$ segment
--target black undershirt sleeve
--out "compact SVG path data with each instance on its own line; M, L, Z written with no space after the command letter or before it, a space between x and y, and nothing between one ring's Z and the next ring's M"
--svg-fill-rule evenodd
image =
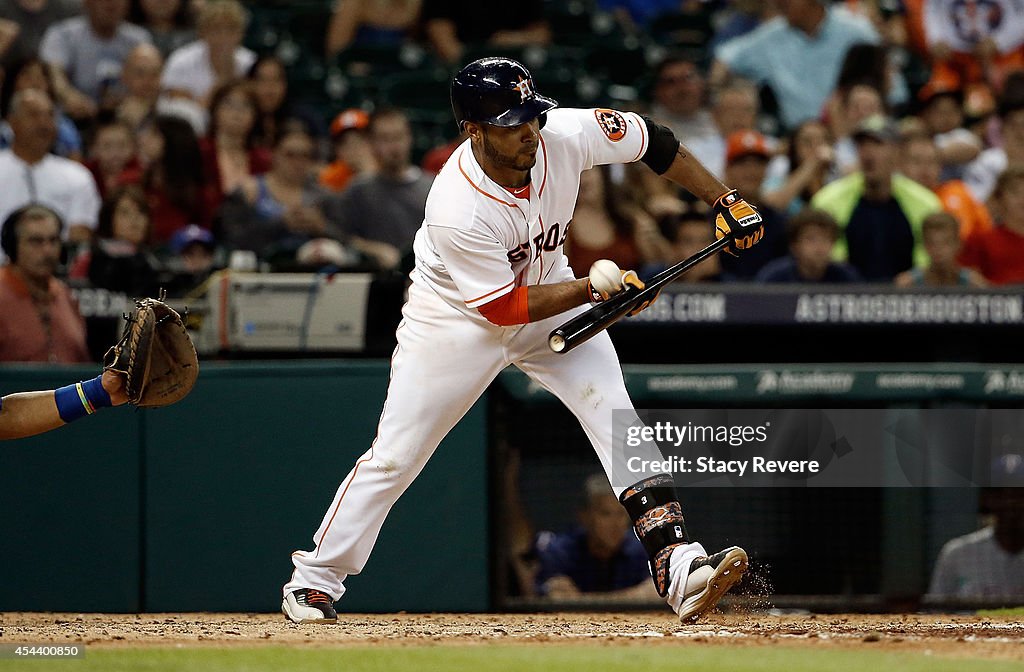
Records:
M674 160L680 144L670 129L655 122L645 116L641 115L647 127L650 139L647 149L640 160L646 164L659 175L664 174L671 165Z

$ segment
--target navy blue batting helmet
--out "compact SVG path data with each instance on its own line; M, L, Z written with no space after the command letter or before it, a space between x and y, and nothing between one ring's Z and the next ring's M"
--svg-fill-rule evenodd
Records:
M503 57L489 57L476 60L462 68L454 77L451 87L451 100L456 121L461 129L465 121L481 122L501 127L517 126L539 117L543 123L544 115L559 104L554 100L537 94L532 76L527 68L515 60Z

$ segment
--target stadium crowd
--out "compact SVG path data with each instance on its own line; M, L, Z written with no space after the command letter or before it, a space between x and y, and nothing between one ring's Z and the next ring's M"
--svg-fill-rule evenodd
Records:
M0 294L0 360L77 361L81 328L65 281L141 296L163 286L185 294L232 260L257 258L261 270L338 269L406 271L431 180L461 139L447 109L447 77L464 61L493 52L521 57L532 67L539 89L566 104L639 110L668 126L710 169L762 209L768 239L749 254L711 258L682 279L686 282L879 282L902 286L1001 285L1024 283L1024 8L1012 0L766 0L533 0L510 7L460 0L360 0L240 3L235 0L0 0L0 218L4 230ZM714 240L706 207L641 166L598 167L584 176L566 253L579 276L599 257L648 273L666 267Z

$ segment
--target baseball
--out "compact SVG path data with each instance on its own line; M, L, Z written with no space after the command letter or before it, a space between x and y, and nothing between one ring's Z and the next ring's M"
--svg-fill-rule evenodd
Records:
M613 261L606 259L600 259L591 266L589 274L589 279L593 288L597 291L603 294L610 295L617 293L622 287L622 273L618 266Z

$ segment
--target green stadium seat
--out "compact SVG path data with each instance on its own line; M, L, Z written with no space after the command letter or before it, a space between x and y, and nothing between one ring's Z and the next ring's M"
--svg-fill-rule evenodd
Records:
M294 99L313 104L324 103L328 98L325 85L327 77L327 69L321 60L308 57L288 68L289 95Z
M326 55L326 36L332 13L331 8L318 2L314 4L305 3L297 4L288 18L287 31L292 40L300 46L304 52L321 59Z
M545 17L557 42L570 42L575 38L588 38L592 32L592 22L593 12L586 2L578 0L570 2L547 2L545 9Z
M260 54L272 53L276 48L284 35L289 12L278 8L250 7L250 19L243 40L244 45Z
M512 46L480 44L468 44L465 49L461 62L466 63L482 58L499 56L511 58L525 64L532 69L541 66L547 60L546 48L542 46L532 47L516 47Z
M592 107L599 102L603 86L600 81L585 74L580 74L579 70L567 68L556 68L551 70L534 74L538 91L557 100L561 107Z
M380 77L392 73L425 68L433 64L432 56L421 47L414 44L407 44L400 47L354 46L337 55L333 61L346 75L361 77Z
M545 16L553 36L552 45L568 46L566 45L584 46L597 45L607 38L621 36L623 30L611 13L597 9L594 2L587 0L549 0L545 5Z
M402 108L408 117L413 130L413 162L418 165L426 153L433 148L451 141L458 133L450 107L443 110L433 108Z
M450 113L450 75L446 70L434 68L391 74L382 79L380 85L380 96L383 102L402 109L410 109L443 111L446 115Z
M585 59L586 73L600 77L616 84L629 85L635 85L647 75L648 67L646 50L639 40L629 38L617 43L606 43L602 47L591 50Z
M655 41L674 49L691 50L703 52L714 32L712 24L710 11L701 11L693 13L669 13L656 17L649 25L648 33Z
M379 94L379 87L376 81L371 77L352 77L347 75L335 66L328 66L326 72L323 87L326 98L326 104L338 110L354 107L364 107L376 100Z

